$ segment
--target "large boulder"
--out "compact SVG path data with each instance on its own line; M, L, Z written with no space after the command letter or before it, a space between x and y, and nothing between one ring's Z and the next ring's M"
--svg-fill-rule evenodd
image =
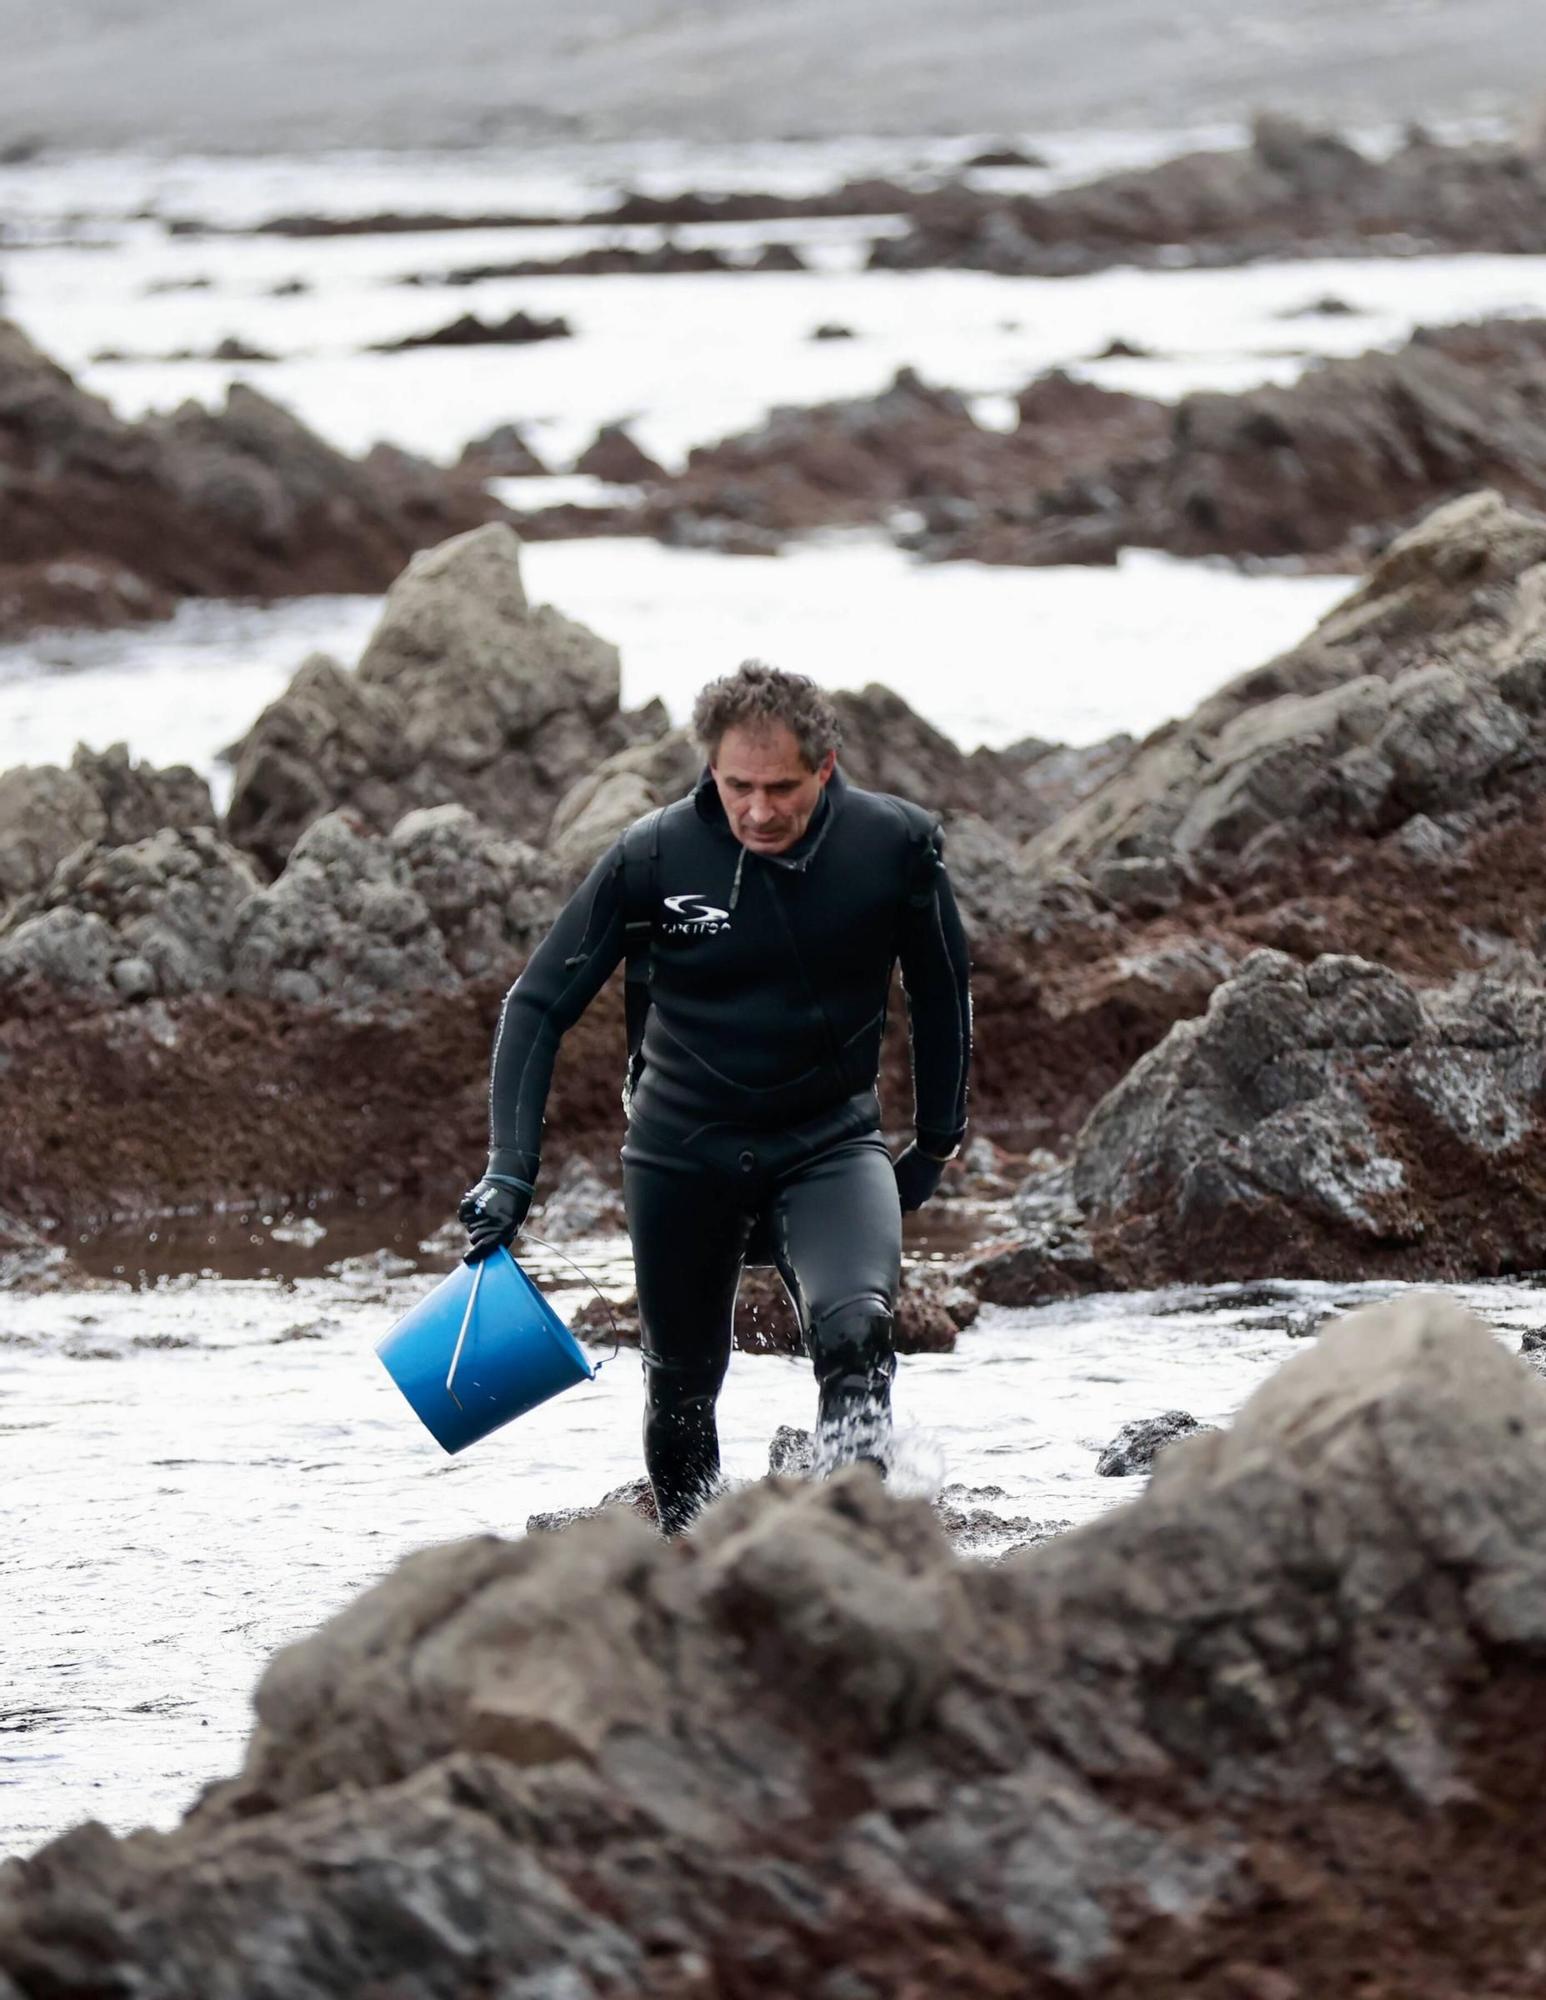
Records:
M528 840L541 840L559 797L603 755L628 743L638 726L620 716L617 649L551 609L529 607L521 580L518 539L503 525L489 525L416 557L389 592L382 617L353 676L322 658L309 661L232 752L236 769L228 822L232 838L279 867L304 828L321 812L348 805L381 832L409 809L452 803L464 806L490 826Z
M1529 1991L1519 1855L1544 1822L1522 1720L1540 1700L1546 1610L1546 1390L1474 1320L1443 1299L1419 1297L1342 1320L1267 1382L1224 1432L1177 1445L1136 1502L993 1567L960 1560L926 1502L895 1500L861 1467L824 1484L774 1480L722 1500L674 1547L626 1508L513 1543L486 1537L421 1552L266 1669L245 1766L168 1834L78 1829L0 1874L0 1984L65 2000L106 1992L322 1995L373 1984L409 2000L444 2000L493 1981L510 1996L802 1991L835 1999L927 1989L980 2000L1013 1991L1292 1996L1304 1962L1327 1992L1369 1975L1408 1993Z
M1546 1195L1540 1096L1546 1065L1546 976L1529 986L1472 976L1425 995L1387 969L1357 958L1325 956L1306 966L1264 950L1215 990L1203 1016L1177 1024L1093 1111L1074 1145L1073 1188L1101 1261L1131 1282L1272 1275L1359 1277L1381 1270L1413 1276L1537 1269L1546 1261Z
M19 766L0 773L0 914L8 904L44 888L61 860L85 842L98 842L117 847L139 841L164 828L214 828L215 812L207 784L185 765L160 769L130 757L126 746L119 743L100 753L79 745L69 766Z
M1232 681L1182 722L1166 725L1137 748L1107 781L1027 846L1032 867L1071 866L1089 872L1111 861L1170 857L1204 880L1230 882L1293 852L1355 835L1391 832L1417 814L1457 813L1506 782L1517 792L1535 786L1546 744L1546 520L1484 492L1442 507L1390 549L1361 586L1290 653Z

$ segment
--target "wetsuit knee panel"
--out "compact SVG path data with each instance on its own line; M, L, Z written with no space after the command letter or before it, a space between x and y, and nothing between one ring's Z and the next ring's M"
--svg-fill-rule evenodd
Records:
M894 1316L888 1301L873 1292L840 1302L812 1319L809 1336L810 1351L819 1381L838 1376L865 1376L894 1371Z

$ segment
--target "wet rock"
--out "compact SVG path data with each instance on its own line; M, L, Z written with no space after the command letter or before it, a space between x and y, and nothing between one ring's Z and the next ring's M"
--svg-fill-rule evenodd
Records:
M620 424L603 425L592 442L576 461L574 470L578 473L594 477L608 483L626 486L652 484L664 478L663 468L639 447L626 427Z
M765 272L804 272L808 267L805 259L793 245L785 243L773 243L764 246L744 268L750 271Z
M738 269L721 251L708 246L688 247L669 241L649 248L614 243L594 245L558 258L529 258L499 263L462 266L440 273L416 273L402 280L405 284L463 286L516 278L631 275L705 274Z
M646 1522L652 1527L658 1526L658 1514L652 1489L646 1477L638 1477L610 1491L597 1506L566 1508L535 1513L527 1519L526 1534L555 1534L581 1521L595 1520L611 1513L621 1513Z
M1204 1017L1178 1025L1093 1112L1075 1144L1072 1181L1096 1254L1126 1277L1260 1274L1360 1276L1384 1269L1412 1274L1537 1268L1546 1252L1539 1215L1537 1107L1543 1072L1546 986L1524 987L1474 978L1427 996L1368 960L1328 956L1302 967L1281 954L1260 952L1214 994Z
M983 150L969 157L963 164L970 169L1000 169L1004 168L1045 169L1049 163L1045 157L1034 151L1015 144L1001 144Z
M131 758L124 744L98 753L79 745L69 766L21 766L0 773L0 913L7 903L45 887L58 864L83 842L120 846L141 840L164 828L213 827L215 815L207 784L185 765L161 769Z
M1345 835L1391 832L1415 814L1455 809L1538 757L1535 678L1524 666L1546 641L1546 615L1535 567L1546 559L1546 520L1484 492L1442 508L1393 545L1362 585L1294 650L1228 684L1183 722L1155 733L1102 785L1029 846L1028 861L1093 870L1112 861L1155 856L1225 881L1282 862L1296 849L1329 843Z
M1385 161L1370 160L1333 134L1274 115L1258 120L1251 145L1235 152L1198 152L1041 196L953 185L915 201L911 230L873 245L871 266L901 270L945 266L1036 276L1075 275L1120 265L1173 267L1178 260L1216 268L1270 258L1440 251L1534 251L1546 246L1546 162L1515 145L1441 146L1413 137Z
M1150 1472L1159 1453L1178 1440L1216 1430L1215 1426L1202 1425L1186 1411L1172 1410L1152 1418L1134 1420L1122 1426L1116 1436L1100 1453L1095 1468L1098 1476L1123 1477Z
M528 442L521 427L514 424L500 424L483 437L469 442L462 451L458 466L482 478L503 477L547 477L548 469Z
M496 503L440 474L406 494L323 443L284 411L243 384L233 385L218 412L187 404L170 414L127 425L43 356L14 326L0 321L0 461L7 489L7 545L0 566L0 632L17 634L38 624L77 622L105 625L165 614L178 596L270 597L317 592L382 590L414 548L495 515Z
M905 1268L896 1309L895 1342L899 1354L953 1351L958 1333L973 1323L979 1310L977 1296L944 1273L925 1265ZM744 1270L737 1296L733 1340L735 1352L797 1356L805 1352L798 1321L783 1282L774 1267L757 1265ZM633 1295L609 1311L594 1297L580 1307L569 1324L578 1337L605 1342L613 1337L615 1316L623 1345L637 1345L640 1337L637 1298Z
M1293 385L1188 395L1168 415L1168 432L1138 450L1117 430L1103 462L1091 454L1074 476L1053 476L1027 499L988 485L961 488L979 505L959 521L933 520L914 544L931 556L1025 563L1106 560L1123 545L1161 548L1181 556L1215 555L1310 558L1355 570L1388 538L1433 505L1500 477L1495 468L1507 458L1511 493L1538 504L1546 499L1546 433L1532 394L1546 346L1546 323L1498 319L1479 325L1419 331L1402 350L1317 362Z
M988 1248L964 1267L961 1279L982 1303L1010 1307L1032 1307L1113 1288L1111 1272L1097 1258L1084 1232L1072 1230L1058 1233L1039 1233L1021 1241Z
M1356 1964L1376 1935L1382 1976L1403 1991L1505 1987L1518 1963L1518 1883L1500 1863L1539 1823L1537 1788L1520 1767L1518 1715L1539 1684L1546 1397L1484 1327L1445 1300L1419 1298L1355 1316L1277 1373L1222 1432L1165 1457L1135 1503L992 1567L961 1562L927 1504L895 1499L863 1468L822 1484L775 1480L721 1499L686 1540L668 1545L620 1505L555 1535L473 1540L422 1552L266 1669L244 1766L168 1834L76 1830L0 1879L0 1978L63 1996L140 1985L324 1990L338 1968L424 1995L453 1992L483 1962L532 1991L752 1990L776 1963L780 1990L816 1992L837 1968L873 1992L900 1992L924 1953L940 1989L981 1999L1008 1986L1183 1993L1226 1962L1256 1978L1308 1937L1328 1965ZM1445 1856L1446 1923L1433 1924L1433 1852Z
M473 313L464 314L439 328L378 345L371 351L393 353L433 347L460 347L486 345L521 345L572 337L572 327L561 317L545 319L519 309L500 322L485 322Z
M658 481L639 505L607 510L594 531L751 538L759 547L823 527L865 524L888 528L901 546L930 558L1027 565L1112 564L1124 547L1149 547L1188 557L1291 558L1355 571L1427 509L1496 480L1517 500L1546 505L1546 428L1533 390L1546 355L1546 322L1503 318L1468 326L1421 330L1401 349L1317 362L1295 383L1234 393L1195 393L1174 406L1053 373L1031 383L1018 396L1019 422L1012 432L983 429L959 398L904 371L882 397L776 411L757 429L693 451L683 472Z
M954 876L965 821L976 821L968 840L993 842L997 867L997 843L1023 841L1097 787L1126 753L1131 741L1124 736L1077 748L1028 739L998 751L981 747L967 754L887 687L872 682L860 690L836 690L831 697L841 730L840 755L846 773L862 786L919 801L946 816L953 826L948 851ZM985 905L997 901L989 892Z
M349 805L382 832L415 807L459 803L501 833L541 840L556 802L580 774L631 736L618 705L619 667L616 649L549 607L531 608L521 584L518 541L507 527L493 525L416 557L389 592L381 620L354 675L315 655L233 751L236 769L228 824L232 838L277 869L306 824L332 805Z

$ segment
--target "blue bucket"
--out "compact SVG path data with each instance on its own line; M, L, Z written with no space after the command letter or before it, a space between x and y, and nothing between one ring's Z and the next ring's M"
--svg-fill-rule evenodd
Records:
M508 1250L500 1247L471 1266L461 1263L377 1344L377 1354L419 1418L447 1453L457 1452L596 1372L585 1353Z

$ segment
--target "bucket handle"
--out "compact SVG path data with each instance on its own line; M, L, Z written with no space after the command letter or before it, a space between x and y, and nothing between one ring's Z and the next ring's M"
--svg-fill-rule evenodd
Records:
M611 1353L595 1364L593 1375L609 1362L616 1359L621 1347L621 1337L616 1315L610 1302L595 1281L578 1263L551 1243L526 1232L526 1240L536 1244L557 1257L579 1275L601 1301L611 1323L613 1334L613 1348Z
M446 1379L446 1391L459 1410L464 1408L454 1390L454 1382L471 1320L474 1312L484 1270L488 1260L486 1256L477 1260L474 1270L474 1276ZM620 1330L611 1304L587 1272L564 1252L550 1243L533 1235L527 1239L548 1251L570 1266L590 1287L601 1301L611 1322L614 1339L612 1352L594 1365L593 1375L619 1354L621 1343Z
M454 1382L471 1320L473 1315L487 1259L478 1260L445 1384L446 1391L459 1410L465 1409L454 1390Z

